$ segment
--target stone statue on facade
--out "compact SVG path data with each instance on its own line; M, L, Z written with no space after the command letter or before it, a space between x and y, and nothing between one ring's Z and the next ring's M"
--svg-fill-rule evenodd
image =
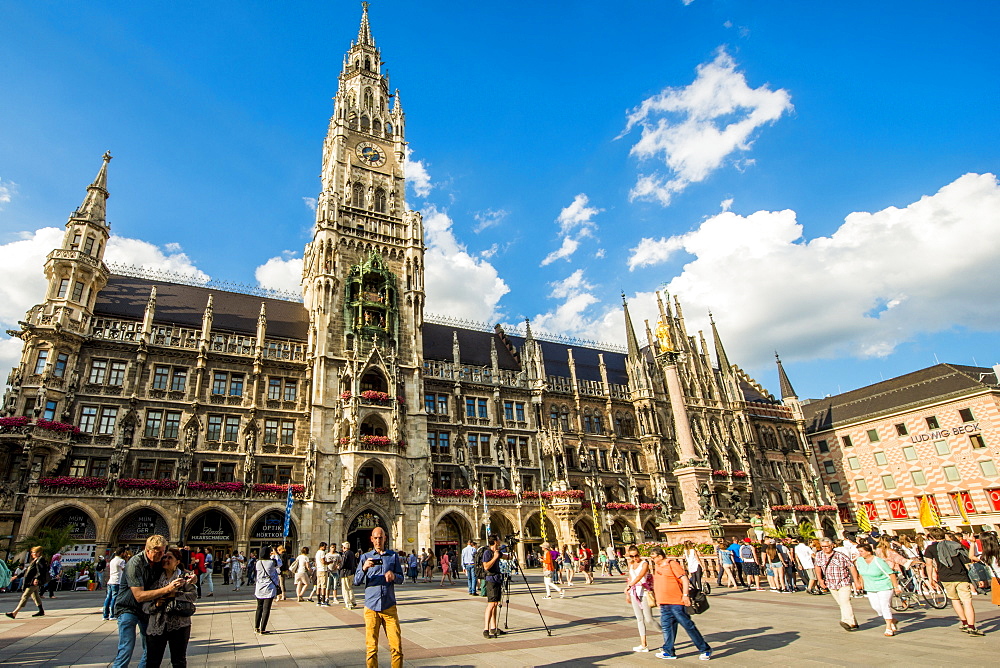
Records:
M699 518L703 520L709 520L713 518L712 495L711 491L707 485L703 485L699 492L699 497L698 501L699 507Z

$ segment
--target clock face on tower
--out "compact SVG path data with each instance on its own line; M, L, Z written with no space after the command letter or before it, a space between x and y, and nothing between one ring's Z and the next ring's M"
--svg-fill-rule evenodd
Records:
M361 142L356 147L356 154L363 164L370 166L379 167L383 166L386 162L386 156L384 151L381 147L369 142Z

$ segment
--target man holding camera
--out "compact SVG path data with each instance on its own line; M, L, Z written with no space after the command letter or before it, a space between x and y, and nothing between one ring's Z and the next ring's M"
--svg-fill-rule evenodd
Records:
M494 638L506 633L498 628L498 611L502 590L502 578L499 561L501 557L501 545L500 537L494 534L489 537L487 546L482 553L482 565L485 572L485 588L487 600L487 606L485 614L485 627L483 633L484 638Z
M403 660L400 629L394 591L395 581L402 581L404 574L401 560L395 551L385 549L386 539L385 529L376 526L371 535L374 549L360 556L357 570L354 576L354 586L364 584L365 592L366 664L367 668L378 668L378 640L380 627L384 626L390 647L391 661L391 668L402 668Z

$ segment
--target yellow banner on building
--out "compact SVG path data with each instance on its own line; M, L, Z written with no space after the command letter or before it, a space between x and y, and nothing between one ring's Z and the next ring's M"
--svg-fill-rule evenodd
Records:
M856 522L861 531L866 532L870 532L872 528L867 512L863 507L859 507L856 511Z
M922 528L935 527L940 525L940 518L937 511L929 501L927 497L925 496L921 498L919 514L919 518Z

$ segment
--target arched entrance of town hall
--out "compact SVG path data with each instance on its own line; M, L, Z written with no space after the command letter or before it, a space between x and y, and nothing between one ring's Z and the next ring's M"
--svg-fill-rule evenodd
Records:
M388 525L380 514L370 509L362 511L355 516L350 523L346 539L350 543L351 549L360 554L372 549L371 534L374 528L381 527L386 531L387 540L386 545L390 545L391 537Z
M297 554L297 548L298 543L294 520L289 524L289 534L286 540L283 535L284 529L284 511L273 510L266 513L254 522L249 535L248 556L250 552L257 552L258 556L263 555L266 550L278 545L285 544L286 548L290 547L292 554Z
M214 556L213 562L214 566L213 571L217 573L221 572L224 558L236 549L236 538L233 525L228 516L219 510L210 509L198 516L189 525L185 542L192 547L201 547L203 552L210 548Z
M118 524L110 542L112 547L128 547L134 555L141 551L145 548L145 541L149 536L158 534L164 536L169 543L171 539L168 524L161 514L151 508L143 508L130 513L124 517Z
M434 547L435 555L439 557L441 553L447 550L461 551L465 544L473 535L471 525L467 519L455 512L450 512L441 518L435 529L434 538Z

